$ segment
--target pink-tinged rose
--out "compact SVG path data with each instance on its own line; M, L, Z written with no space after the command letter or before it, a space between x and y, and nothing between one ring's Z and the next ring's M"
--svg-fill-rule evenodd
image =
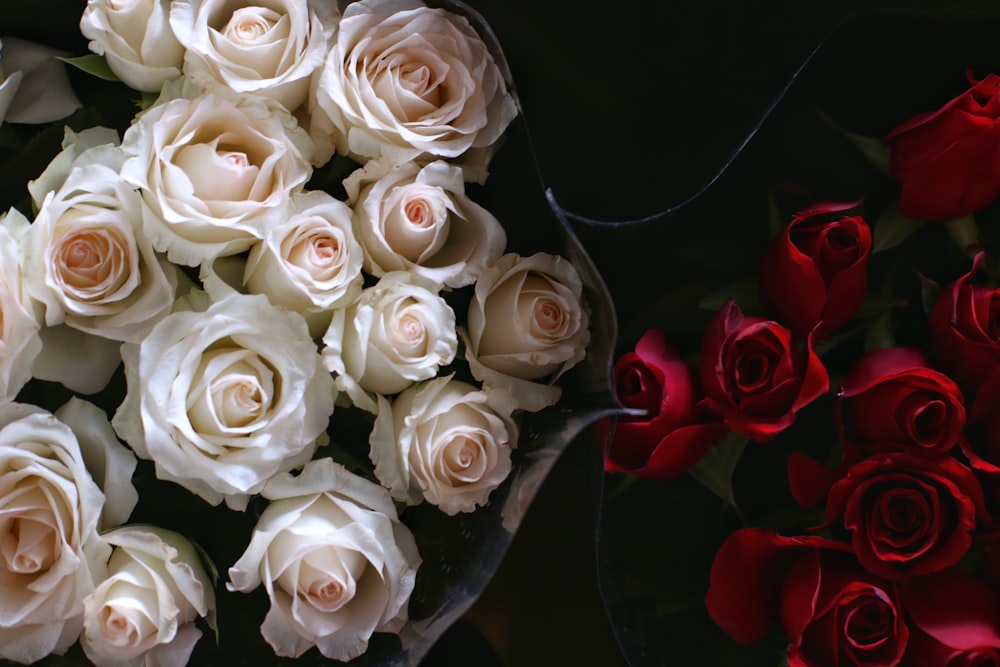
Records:
M817 324L825 332L833 331L849 322L863 302L867 287L867 262L872 242L871 231L862 217L850 214L861 202L818 204L809 209L796 213L787 227L771 242L763 257L760 267L760 286L763 300L776 313L777 319L787 326L798 338L805 338Z
M647 479L667 479L681 474L700 459L729 429L700 400L699 389L692 371L667 344L662 330L654 329L645 333L632 352L626 353L615 363L614 374L617 397L624 407L643 411L641 416L620 415L613 434L604 449L604 468L610 472L627 472Z
M956 564L968 551L977 528L990 522L980 484L972 470L954 459L943 457L929 457L913 452L893 452L870 457L850 467L844 476L831 487L827 498L826 515L828 524L840 523L851 532L851 545L860 563L872 573L889 578L901 578L937 572Z
M919 349L907 347L876 349L857 360L846 373L835 406L836 422L848 446L866 452L919 448L935 454L945 454L962 442L966 416L964 402L958 386L946 375L929 367L929 361Z
M905 623L895 584L872 575L860 567L844 544L816 536L784 537L763 529L748 528L734 532L718 551L712 566L706 603L710 616L734 640L743 644L755 643L766 635L775 619L780 619L782 628L789 641L788 662L790 667L838 667L842 665L891 667L900 663L908 643L909 631Z
M955 569L950 569L935 574L911 579L903 588L902 598L909 617L912 633L907 658L914 667L987 667L1000 665L1000 602L996 589L973 577Z
M733 299L728 299L707 329L703 338L701 362L701 379L708 406L720 413L729 428L757 441L767 441L792 424L798 411L827 391L829 384L827 372L812 347L810 340L803 350L793 344L791 331L779 323L759 317L744 315Z
M920 220L931 221L956 219L976 212L988 206L1000 192L1000 122L1000 77L991 73L978 82L969 74L970 89L953 99L936 111L920 114L910 119L887 134L882 141L891 148L890 168L893 178L902 187L898 208L903 215Z

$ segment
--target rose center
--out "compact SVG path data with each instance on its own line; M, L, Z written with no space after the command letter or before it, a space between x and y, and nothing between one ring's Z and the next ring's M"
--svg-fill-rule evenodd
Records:
M926 446L934 446L944 436L948 421L948 408L946 402L937 397L928 395L924 393L914 393L899 405L902 412L902 423L907 434L913 440Z
M397 320L393 330L394 336L397 341L408 348L419 345L424 339L426 334L424 325L421 319L410 313L405 313Z
M48 523L42 520L29 517L16 517L8 524L7 529L0 540L0 551L9 572L17 574L34 574L48 570L55 561L56 545L56 534Z
M431 79L430 69L425 65L415 63L404 66L400 71L400 82L403 87L416 95L421 96L425 95L429 87Z
M878 647L886 641L891 635L893 623L893 612L885 602L876 598L867 597L847 612L844 622L843 632L845 637L852 647L865 651Z
M278 16L275 12L257 7L245 7L234 11L224 33L233 42L245 45L255 43L268 34L274 26Z
M531 330L533 335L556 340L565 329L567 319L566 314L557 301L549 297L541 297L536 300L534 304Z
M481 479L485 473L489 463L485 454L484 445L468 435L458 435L450 440L444 448L442 454L440 472L444 474L440 479L447 479L453 484L466 484L473 483Z
M101 626L105 640L114 646L122 648L138 645L141 641L142 635L141 630L131 618L112 606L105 606L102 611L103 619Z
M404 211L407 221L415 227L424 229L434 224L434 217L432 213L431 208L427 201L423 199L412 199L404 204Z

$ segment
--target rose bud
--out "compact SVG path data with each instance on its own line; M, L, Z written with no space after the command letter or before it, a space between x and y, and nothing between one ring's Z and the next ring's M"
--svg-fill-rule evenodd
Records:
M996 665L1000 664L1000 600L995 589L979 580L956 569L950 569L932 575L911 578L903 588L902 598L910 620L911 636L907 658L914 667L966 667Z
M792 667L839 667L843 665L891 667L900 663L908 643L909 633L894 584L862 570L844 544L815 536L784 537L763 529L747 528L733 532L717 553L712 566L706 603L710 616L728 635L741 644L750 644L764 638L775 618L779 618L788 642L788 664Z
M991 203L1000 191L1000 164L996 158L1000 144L1000 77L992 73L977 81L969 73L971 87L936 111L920 114L910 119L887 134L882 141L891 148L890 168L893 178L902 187L898 208L901 214L919 220L930 221L955 219L977 212Z
M843 477L830 488L826 506L827 525L840 523L851 532L851 544L860 563L872 573L889 578L899 578L936 572L952 566L962 558L968 550L978 525L989 522L980 483L971 469L951 458L930 457L908 452L892 452L871 457L851 466Z
M758 441L768 440L794 422L796 412L828 390L829 384L828 374L809 343L803 351L793 345L791 331L779 323L762 318L745 316L733 299L728 299L705 332L702 345L701 378L708 405L722 414L726 425L733 430Z
M763 257L760 267L760 286L763 301L776 313L777 319L790 328L796 337L804 339L817 324L826 333L845 325L854 315L863 302L866 291L867 261L872 241L870 229L862 217L848 214L858 203L819 204L810 209L796 213L787 227L771 242Z
M965 407L959 387L948 377L930 367L924 354L919 349L898 347L877 349L863 356L847 371L835 405L835 412L837 424L848 446L871 452L916 447L937 454L945 454L962 441L965 422Z
M699 389L692 371L667 344L661 329L647 331L636 345L634 352L625 353L615 364L614 374L617 397L624 407L643 411L641 415L621 415L604 450L604 468L610 472L627 472L647 479L666 479L682 474L727 432L727 427L700 400Z
M970 284L971 279L984 263L985 255L981 252L975 258L969 272L952 283L942 292L930 314L928 325L930 337L941 364L956 381L968 397L997 393L995 389L1000 387L1000 290ZM982 411L973 401L970 418L977 419Z

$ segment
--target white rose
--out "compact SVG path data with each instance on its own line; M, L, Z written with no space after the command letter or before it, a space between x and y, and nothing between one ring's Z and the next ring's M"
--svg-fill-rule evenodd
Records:
M473 375L487 386L506 389L518 399L520 409L537 411L558 401L562 389L550 384L584 358L589 340L589 316L582 299L582 284L575 268L565 258L541 253L527 257L511 254L504 255L479 278L468 313L467 330L460 332L466 345L466 357Z
M346 7L331 51L311 93L312 134L322 146L325 135L334 135L337 151L359 161L382 156L399 163L417 159L456 158L473 149L492 147L518 112L496 63L481 39L466 18L446 10L426 7L420 0L362 0Z
M395 394L416 382L434 377L440 368L452 362L457 352L457 337L454 310L437 294L438 286L408 272L391 272L383 276L376 285L365 289L346 309L336 311L329 329L323 338L324 347L322 353L327 369L336 374L337 388L347 393L356 406L374 413L377 409L374 397L366 393Z
M284 475L275 478L262 492L271 502L261 515L245 553L229 571L228 590L248 592L263 584L272 604L261 628L262 635L279 656L298 657L315 644L325 657L345 662L364 653L373 632L398 632L407 619L407 607L420 559L411 532L398 520L394 505L385 489L354 474L327 458L309 462L298 476Z
M196 618L209 616L215 609L214 587L194 548L186 538L174 532L151 526L125 526L104 534L104 538L114 549L107 564L108 576L84 601L84 624L80 643L89 660L99 667L181 667L186 664L201 633L194 624Z
M322 63L328 50L328 41L336 28L339 12L335 3L324 0L174 0L170 13L170 22L175 33L187 49L184 67L186 76L204 89L220 84L239 94L256 93L272 97L290 111L295 111L306 99L311 75Z
M244 283L250 292L266 294L273 303L304 314L314 338L321 336L329 326L333 310L344 306L358 296L362 288L362 249L353 236L351 211L348 206L322 191L313 191L293 196L288 219L269 228L265 238L252 247L245 268Z
M465 186L461 169L441 161L436 161L422 168L415 163L395 164L376 161L355 172L344 183L356 216L356 231L365 253L365 271L376 276L395 270L411 271L452 288L464 287L476 281L488 265L500 257L506 248L506 233L494 216L465 195Z
M506 479L511 469L511 448L516 446L517 428L510 415L517 405L512 396L501 390L482 390L448 376L433 379L405 390L391 403L379 396L379 411L370 438L371 454L376 476L395 498L413 505L425 500L450 515L474 511L477 506L486 504L490 494Z
M158 256L142 231L141 199L118 175L124 156L117 145L104 144L87 148L74 157L58 190L47 194L23 242L25 280L28 294L43 306L46 326L63 324L90 334L118 341L138 342L171 310L177 281L175 269L166 259ZM45 182L59 179L47 170Z
M0 406L0 522L0 658L31 664L53 652L63 652L76 641L82 627L83 599L93 591L95 582L102 579L110 549L96 531L105 498L88 473L76 438L69 428L45 410L29 404L9 403Z
M21 271L21 249L17 238L22 236L29 227L28 220L14 208L0 218L0 403L12 400L32 376L33 366L42 348L42 343L39 334L39 324L30 305L30 300L23 289Z
M214 505L224 500L231 509L244 510L250 496L259 492L271 476L294 467L311 458L319 437L324 434L334 407L335 389L301 315L272 306L264 296L233 294L212 304L205 312L179 311L162 320L140 345L126 344L122 348L128 391L112 422L117 432L141 457L154 460L157 477L176 482Z
M193 267L210 258L243 252L264 235L266 228L286 218L290 194L300 191L312 172L309 163L312 143L288 113L255 97L236 102L217 95L201 95L191 99L171 99L167 98L144 112L124 134L122 147L128 157L122 168L122 179L142 191L144 229L157 250L166 252L172 262Z
M5 35L0 44L0 120L13 123L42 124L65 118L82 106L71 88L65 66L55 57L65 54L40 44Z
M80 21L80 32L90 40L88 48L93 52L104 56L110 68L121 81L135 90L159 93L164 83L180 77L185 50L175 37L169 23L170 0L88 0Z

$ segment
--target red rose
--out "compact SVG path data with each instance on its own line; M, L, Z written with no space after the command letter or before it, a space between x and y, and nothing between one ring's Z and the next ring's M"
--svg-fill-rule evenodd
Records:
M828 375L809 342L803 351L793 344L791 331L779 323L759 317L745 317L733 299L728 299L706 330L702 343L701 380L709 406L721 414L729 428L757 441L768 440L794 422L796 412L825 392L829 386Z
M749 644L764 638L775 617L780 618L783 629L789 640L788 667L840 667L845 665L891 667L899 663L906 649L909 635L897 597L896 586L863 570L843 544L818 537L784 537L756 527L735 531L718 551L712 565L706 603L710 616L735 642Z
M832 485L827 496L826 515L828 525L840 522L852 533L851 544L859 562L872 573L891 579L936 572L954 565L968 550L978 525L989 521L980 484L971 469L951 458L931 457L909 452L893 452L873 456L850 467L842 478Z
M677 476L699 460L705 452L727 432L727 427L700 400L692 371L667 344L662 330L649 330L638 342L633 352L624 355L615 363L614 373L616 393L623 407L643 411L641 416L620 415L611 440L604 448L605 470L612 472L628 472L644 478L663 479Z
M974 260L971 270L946 288L936 302L929 319L929 333L943 368L954 378L968 397L980 396L984 399L991 399L1000 391L1000 290L970 284L970 280L979 269L985 258L984 253L978 253ZM977 420L985 410L978 407L974 400L970 418Z
M818 324L824 333L832 331L849 322L863 302L867 288L867 261L872 241L870 229L862 217L844 213L859 205L855 203L819 204L808 210L796 213L789 224L769 245L760 264L760 287L763 301L776 313L778 320L790 328L794 335L804 339Z
M971 88L936 111L922 114L912 118L890 132L882 141L891 148L890 166L893 177L902 187L898 208L903 215L924 221L956 219L978 211L989 205L1000 192L1000 122L1000 78L991 73L978 83L969 73Z
M878 348L860 358L846 373L835 406L836 422L848 446L867 452L916 447L937 454L947 453L961 442L966 419L963 398L957 385L947 376L931 368L924 354L918 348Z
M951 569L935 574L911 579L903 589L902 598L910 620L911 632L908 660L915 667L975 667L1000 666L1000 601L995 590L983 582L958 570Z

